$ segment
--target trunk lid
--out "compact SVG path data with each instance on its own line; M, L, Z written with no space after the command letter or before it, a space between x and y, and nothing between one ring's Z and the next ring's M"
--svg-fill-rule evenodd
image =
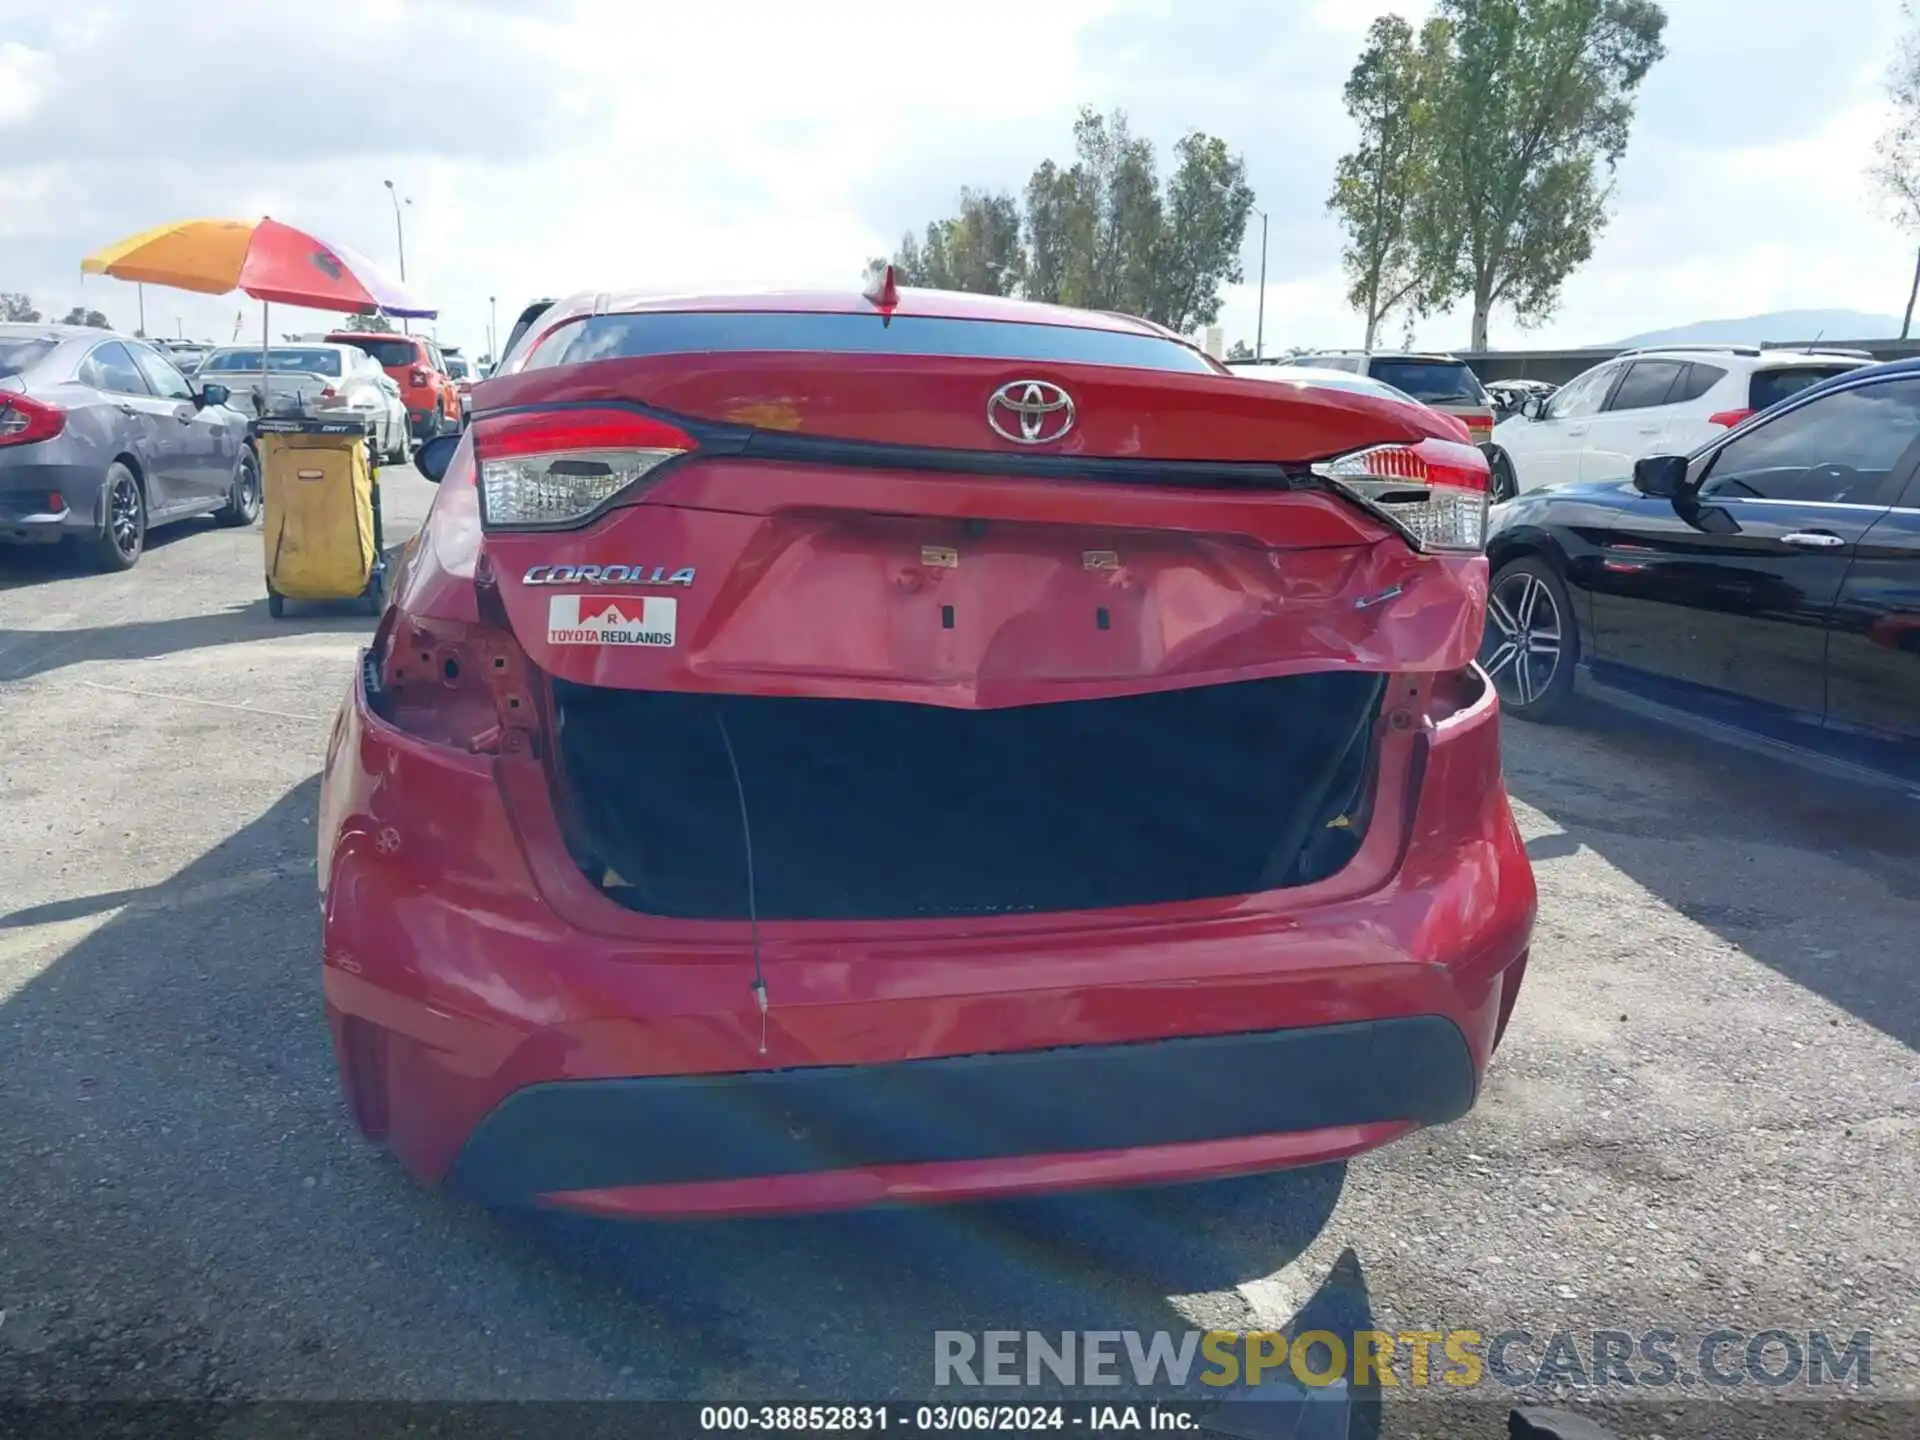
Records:
M490 532L484 541L508 622L532 659L559 680L619 688L895 700L979 709L1147 691L1355 666L1381 672L1462 668L1478 647L1484 561L1418 554L1387 524L1310 480L1307 463L1370 445L1448 437L1444 422L1413 406L1335 391L1280 392L1259 380L1103 366L1039 365L970 356L747 355L627 358L523 372L487 382L475 449L487 457L487 417L531 405L570 407L639 402L685 428L699 447L577 529ZM1075 425L1061 438L1035 447L1004 438L988 421L992 396L1032 382L1070 395Z

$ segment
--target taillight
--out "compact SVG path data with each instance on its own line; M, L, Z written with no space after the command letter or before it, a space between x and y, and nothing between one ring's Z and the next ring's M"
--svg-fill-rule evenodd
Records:
M588 408L522 412L477 420L472 427L483 519L488 528L565 526L585 521L613 498L647 482L662 465L695 449L697 441L671 424L628 410Z
M61 406L23 395L0 393L0 446L19 445L39 442L58 436L65 428L68 413Z
M1710 424L1730 428L1736 427L1756 412L1750 408L1721 411L1711 414L1708 418Z
M1401 530L1422 551L1477 552L1484 549L1490 469L1482 452L1472 445L1431 437L1416 444L1396 444L1371 447L1312 466L1315 474L1333 483Z
M1490 410L1480 412L1467 414L1462 417L1471 437L1476 441L1490 438L1495 420Z
M337 393L334 387L328 386L324 386L319 393L319 399L326 400L336 398Z
M420 387L428 384L428 376L425 368L414 366L410 373L410 384L415 387Z

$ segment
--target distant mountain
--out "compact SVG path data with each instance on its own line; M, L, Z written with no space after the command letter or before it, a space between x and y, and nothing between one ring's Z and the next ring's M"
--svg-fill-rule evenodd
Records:
M1755 344L1767 341L1862 340L1893 338L1899 334L1900 317L1847 310L1791 310L1733 319L1711 320L1631 336L1613 343L1621 349L1663 344L1721 342Z

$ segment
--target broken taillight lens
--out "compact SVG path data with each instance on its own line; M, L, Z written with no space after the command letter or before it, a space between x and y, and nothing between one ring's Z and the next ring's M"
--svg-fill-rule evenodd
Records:
M488 529L565 527L587 521L611 500L647 483L661 466L697 448L695 440L675 426L635 411L611 408L568 408L514 413L476 420L472 428L483 520Z
M1490 472L1485 456L1475 446L1432 437L1414 444L1394 444L1371 447L1313 465L1313 473L1329 481L1399 529L1421 551L1475 553L1484 549Z

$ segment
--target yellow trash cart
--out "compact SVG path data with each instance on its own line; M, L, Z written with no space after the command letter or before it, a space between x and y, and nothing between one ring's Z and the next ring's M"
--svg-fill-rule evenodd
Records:
M364 424L297 417L256 419L252 427L258 444L264 501L265 578L270 615L282 617L286 601L360 600L374 616L384 608L386 584L379 489Z

